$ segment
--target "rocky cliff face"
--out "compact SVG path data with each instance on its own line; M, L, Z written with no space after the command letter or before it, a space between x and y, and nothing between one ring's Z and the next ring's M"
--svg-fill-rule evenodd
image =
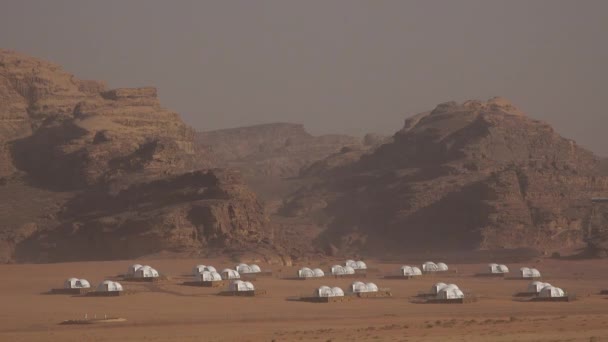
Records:
M7 50L0 50L0 187L11 189L11 193L0 191L0 212L7 214L0 226L0 245L6 247L2 257L9 261L14 255L20 260L63 260L83 258L113 258L140 255L169 249L173 250L231 246L239 242L257 244L263 237L262 230L267 228L265 214L255 197L233 173L217 170L191 173L196 169L211 165L204 153L196 150L193 130L183 123L178 114L165 109L159 103L156 89L152 87L109 89L101 82L79 80L56 65Z
M246 250L252 246L269 247L273 235L261 206L254 194L241 182L239 173L222 170L207 170L175 175L158 180L136 184L115 194L105 191L94 191L86 192L69 200L59 213L59 225L50 229L42 228L30 235L17 246L15 253L17 259L30 261L53 260L82 260L134 258L162 251L185 253L192 255L206 255L233 250Z
M589 232L590 198L608 190L608 180L600 175L597 158L571 141L561 137L547 124L527 117L505 99L495 98L487 102L471 101L460 104L451 102L439 105L432 111L407 119L403 129L395 134L393 140L358 158L323 170L321 180L298 191L281 210L284 215L316 217L327 229L317 242L321 245L332 244L348 252L364 250L373 253L391 251L447 249L467 250L530 247L542 250L549 250L582 245Z
M267 212L274 215L282 203L284 198L302 185L301 179L295 179L302 172L312 175L313 171L327 166L321 162L331 159L342 159L346 154L359 156L387 138L376 135L368 135L363 139L342 135L328 135L314 136L308 133L301 124L275 123L197 133L196 143L197 149L205 154L214 166L234 168L242 172L245 180L265 203ZM282 218L274 216L272 222L280 222ZM294 226L292 221L286 226ZM311 227L308 223L301 227Z
M208 150L218 166L240 168L249 178L262 177L292 177L297 175L301 168L340 150L345 147L354 147L359 148L363 146L362 141L358 138L342 135L332 135L312 136L299 124L277 123L197 133L196 143L204 150Z

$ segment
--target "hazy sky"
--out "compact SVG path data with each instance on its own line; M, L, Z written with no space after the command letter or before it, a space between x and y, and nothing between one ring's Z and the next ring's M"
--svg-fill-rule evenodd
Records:
M279 121L303 123L314 134L333 132L355 134L370 132L391 134L401 127L406 116L432 108L438 103L451 100L484 99L497 95L507 97L531 116L550 122L561 133L598 153L608 155L608 1L509 0L501 1L318 0L294 1L228 0L206 1L116 0L92 1L2 0L0 7L0 47L13 49L58 63L80 78L105 80L113 87L156 85L165 106L181 113L186 122L200 130L205 130Z

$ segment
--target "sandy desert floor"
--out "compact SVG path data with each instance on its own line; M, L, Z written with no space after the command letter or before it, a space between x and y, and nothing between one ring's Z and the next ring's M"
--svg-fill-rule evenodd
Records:
M250 298L217 296L218 289L183 286L180 282L191 279L188 275L196 263L214 264L218 269L235 264L227 260L182 260L136 260L151 265L170 277L169 281L155 285L123 282L124 287L137 293L120 297L98 298L41 294L54 287L61 287L64 279L74 276L88 279L94 286L104 279L124 272L133 261L88 262L35 265L0 265L0 341L354 341L608 341L608 296L599 295L600 290L608 287L608 262L599 260L585 261L538 260L527 264L508 264L513 272L521 266L537 266L543 273L543 280L577 295L579 300L562 303L525 303L513 301L512 294L526 289L527 281L481 278L471 276L484 268L486 264L449 265L458 269L458 274L426 276L412 280L383 280L380 276L396 272L401 264L379 264L368 260L368 266L380 270L364 279L392 290L393 297L386 299L360 299L344 303L321 304L287 301L287 297L309 294L320 285L339 286L345 289L355 279L338 279L328 278L302 281L284 280L279 278L293 275L299 267L273 266L274 276L255 280L256 288L268 290L268 295ZM474 293L480 298L476 303L447 305L409 303L410 297L421 291L426 291L437 281L456 283L463 289ZM83 318L86 313L90 317L115 316L125 318L127 322L67 326L57 324L64 320ZM330 263L312 264L305 266L328 268Z

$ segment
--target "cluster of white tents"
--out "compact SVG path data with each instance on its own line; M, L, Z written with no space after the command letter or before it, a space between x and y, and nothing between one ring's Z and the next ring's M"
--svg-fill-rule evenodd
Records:
M502 264L501 264L492 263L488 264L488 269L489 273L494 274L504 274L509 273L509 269L506 265Z
M356 261L352 260L347 260L345 263L345 267L349 267L355 270L366 270L367 268L367 267L366 263L360 260Z
M351 283L351 289L350 287L351 292L355 293L368 292L378 292L378 288L376 284L374 283L365 283L358 281Z
M232 280L236 280L241 278L241 274L251 274L260 273L261 269L258 265L254 264L249 265L244 263L240 263L242 264L237 265L234 269L226 268L219 272L217 270L214 266L200 264L195 266L192 271L193 274L197 281L209 281Z
M245 291L254 291L255 289L254 285L251 282L247 281L235 280L230 282L229 286L229 290L232 291L236 291L240 292Z
M120 283L109 280L104 281L98 285L96 291L101 292L116 292L123 291L123 287Z
M539 278L541 277L541 273L535 268L522 267L521 269L520 267L520 274L522 278Z
M448 271L448 267L447 264L443 263L444 262L435 263L431 261L428 261L422 264L422 272L426 273L437 272L443 272Z
M159 272L155 269L147 265L134 264L130 266L129 266L127 274L128 277L133 278L152 278L159 277Z
M453 299L464 298L464 294L457 285L453 284L447 284L440 282L435 284L431 288L431 294L435 295L437 299Z
M540 297L546 298L565 297L566 293L561 288L552 286L550 283L546 283L538 281L532 281L528 286L527 291L530 293L536 293Z
M199 264L200 265L196 265L193 269L192 272L195 277L202 273L206 271L209 272L217 272L216 268L213 266L209 265L205 265Z
M193 274L197 281L221 281L223 276L217 271L215 267L208 265L201 265L194 266L193 270Z
M241 274L256 273L260 273L261 269L258 265L254 264L249 265L247 264L241 263L235 267L235 270Z
M344 292L341 288L337 287L333 287L333 288L326 286L322 286L315 290L314 295L317 297L339 297L344 296Z
M233 269L225 268L227 269L222 270L221 274L221 278L225 280L229 280L240 279L240 273L237 271Z
M355 274L355 269L350 266L334 265L331 268L331 274L334 275L342 275Z
M85 279L72 278L68 278L64 283L64 288L67 289L90 288L91 287L89 281Z
M401 275L406 276L418 276L422 275L422 272L420 268L414 266L404 265L400 268L400 271Z
M319 268L311 269L307 267L304 267L299 270L298 270L297 274L299 278L317 278L324 277L325 275L324 271Z

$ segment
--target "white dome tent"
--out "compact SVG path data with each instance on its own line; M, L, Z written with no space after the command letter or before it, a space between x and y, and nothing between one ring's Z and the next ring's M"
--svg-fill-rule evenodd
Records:
M344 293L342 289L338 287L334 287L333 286L332 291L334 297L344 296Z
M435 283L431 288L431 293L435 295L437 295L441 289L442 289L448 286L448 285L442 282L437 282L439 283Z
M422 274L421 270L417 267L413 267L408 265L404 265L400 268L400 272L402 276L415 276L422 275Z
M195 265L197 266L193 267L192 272L193 276L197 276L201 273L205 271L206 265L199 264L201 265Z
M229 284L229 290L232 291L236 291L240 292L245 291L254 291L255 289L254 285L250 282L246 281L237 280L233 281Z
M253 273L250 266L246 264L238 264L240 265L236 266L235 270L241 274L249 273Z
M100 292L118 292L123 291L123 287L120 283L109 280L105 280L97 286L97 291Z
M438 271L438 266L434 262L428 261L423 264L422 265L422 271L425 272L434 272Z
M251 263L250 268L253 274L254 273L259 273L261 272L261 268L256 264L252 264Z
M198 276L201 273L206 271L211 272L217 272L216 268L212 266L208 265L204 265L200 264L202 265L198 265L193 268L193 274L194 276Z
M448 271L448 265L442 262L440 262L436 264L437 268L437 271L442 272Z
M378 286L374 283L368 282L370 283L366 283L367 292L378 292L379 290Z
M527 290L528 293L534 293L538 294L544 287L551 286L551 284L538 281L533 281L528 285Z
M298 271L298 277L301 278L306 278L315 277L314 271L311 269L307 267L304 267L299 270Z
M208 271L204 271L201 273L196 276L197 281L213 282L211 281L221 281L222 279L221 275L217 272L213 271L212 272Z
M137 269L134 276L136 278L154 278L159 277L159 274L157 270L147 265L146 265Z
M75 289L86 288L90 288L90 284L86 279L70 278L64 282L64 288L67 289Z
M134 264L130 266L129 267L127 272L127 276L130 277L134 277L137 270L143 266L140 264Z
M458 286L454 284L450 284L440 289L437 295L438 300L439 299L453 299L464 298L464 293L460 290Z
M314 297L324 298L335 297L342 297L344 296L344 292L341 288L337 287L333 287L333 288L326 286L321 286L314 291Z
M367 267L366 263L360 260L356 262L356 267L353 267L354 269L365 270L367 269Z
M355 270L366 270L367 268L367 267L366 263L361 260L357 261L351 260L347 260L345 263L345 267L350 267Z
M358 281L351 284L351 292L355 293L362 292L368 292L368 289L365 283Z
M539 292L539 297L544 298L554 298L565 297L566 295L564 291L560 288L549 285L550 286L546 286Z
M254 264L249 265L247 264L242 263L235 267L235 270L239 272L241 274L256 273L260 273L261 269L258 265Z
M333 292L331 288L327 286L322 286L315 290L315 296L318 297L334 297Z
M541 276L540 272L537 269L533 268L523 267L521 268L520 269L520 273L522 278L540 278Z
M339 265L335 265L331 267L331 271L332 275L341 275L346 274L346 272L344 266Z
M331 271L332 275L348 275L355 274L355 270L352 267L348 266L335 265L331 267Z
M225 280L240 279L240 275L238 271L231 269L225 268L221 273L221 277Z
M323 270L319 268L316 268L312 270L314 274L315 277L324 277L325 275L324 271Z
M492 264L488 264L488 267L489 273L494 274L502 274L509 273L509 270L507 266L502 264L490 263Z

